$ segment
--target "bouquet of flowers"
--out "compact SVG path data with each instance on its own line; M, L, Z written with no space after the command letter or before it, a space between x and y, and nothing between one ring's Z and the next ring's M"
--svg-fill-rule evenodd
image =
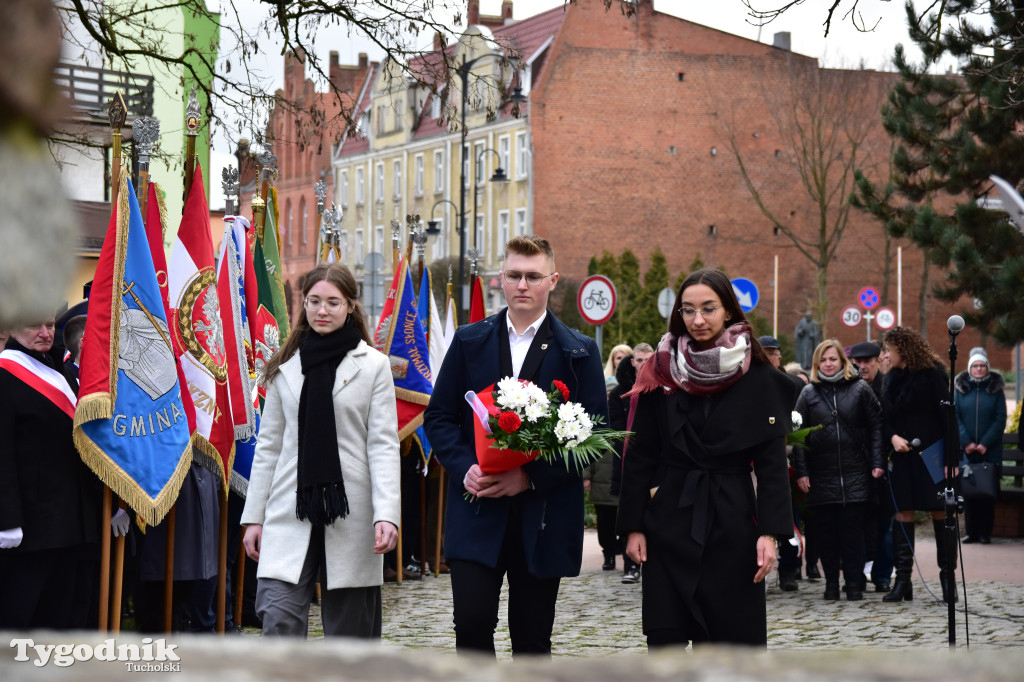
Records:
M614 441L627 436L629 432L598 428L602 420L600 416L587 414L581 404L569 401L570 391L562 381L554 380L549 393L530 382L507 377L480 393L468 392L465 397L477 416L475 427L477 457L481 468L487 475L512 469L539 457L550 462L562 461L568 469L572 464L578 472L613 448Z

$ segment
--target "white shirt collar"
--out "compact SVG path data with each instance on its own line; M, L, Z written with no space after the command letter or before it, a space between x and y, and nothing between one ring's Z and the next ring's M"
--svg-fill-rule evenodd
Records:
M521 335L517 333L514 324L512 323L510 315L506 314L506 320L509 337L514 338L530 336L534 336L545 319L547 314L546 308L541 316L528 326Z

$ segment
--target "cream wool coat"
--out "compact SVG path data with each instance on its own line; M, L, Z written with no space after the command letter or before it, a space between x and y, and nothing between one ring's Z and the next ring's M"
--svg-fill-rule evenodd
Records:
M383 555L374 555L376 521L389 521L397 527L400 521L400 458L394 385L387 357L362 341L338 366L333 393L338 449L350 513L325 528L325 553L327 569L327 589L373 586L383 584ZM298 352L280 367L280 372L269 385L241 524L263 524L257 578L271 578L297 584L310 542L312 525L296 517L298 415L303 376Z

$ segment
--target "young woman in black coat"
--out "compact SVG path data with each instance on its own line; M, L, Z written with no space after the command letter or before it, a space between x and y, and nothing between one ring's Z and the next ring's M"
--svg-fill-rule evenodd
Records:
M791 427L792 383L770 364L743 315L728 278L718 270L701 270L689 275L678 293L667 333L652 358L644 362L635 387L633 432L625 455L619 514L619 531L628 535L626 554L643 565L643 628L649 647L695 643L731 643L766 647L767 635L764 579L777 559L776 537L792 537L793 521L784 438ZM751 462L757 478L756 495L751 478Z
M939 358L917 331L906 327L894 327L883 336L883 360L888 362L890 369L885 378L882 391L885 443L893 448L890 461L891 502L894 506L896 523L893 529L893 545L897 576L892 591L882 600L890 603L913 599L912 581L915 511L929 511L932 515L943 600L956 599L955 564L949 567L944 526L944 507L939 495L945 487L943 479L936 483L929 474L921 454L946 435L946 414L942 403L950 399L948 377Z
M863 381L836 339L828 339L819 344L813 355L810 384L804 387L796 405L805 425L823 427L809 435L806 448L794 448L794 464L798 486L807 496L807 505L815 508L818 520L819 543L826 581L825 600L839 599L839 571L841 565L846 583L847 601L863 599L865 550L864 531L867 505L873 496L873 479L884 475L881 407L869 385Z

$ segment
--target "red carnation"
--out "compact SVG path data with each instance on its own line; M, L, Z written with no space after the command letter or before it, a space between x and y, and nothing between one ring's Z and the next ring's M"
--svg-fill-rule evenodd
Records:
M522 423L520 417L514 412L507 411L499 413L498 417L498 424L501 429L507 433L512 433L519 429Z
M568 401L570 396L570 392L566 384L558 380L554 380L553 384L557 390L562 394L563 400Z

